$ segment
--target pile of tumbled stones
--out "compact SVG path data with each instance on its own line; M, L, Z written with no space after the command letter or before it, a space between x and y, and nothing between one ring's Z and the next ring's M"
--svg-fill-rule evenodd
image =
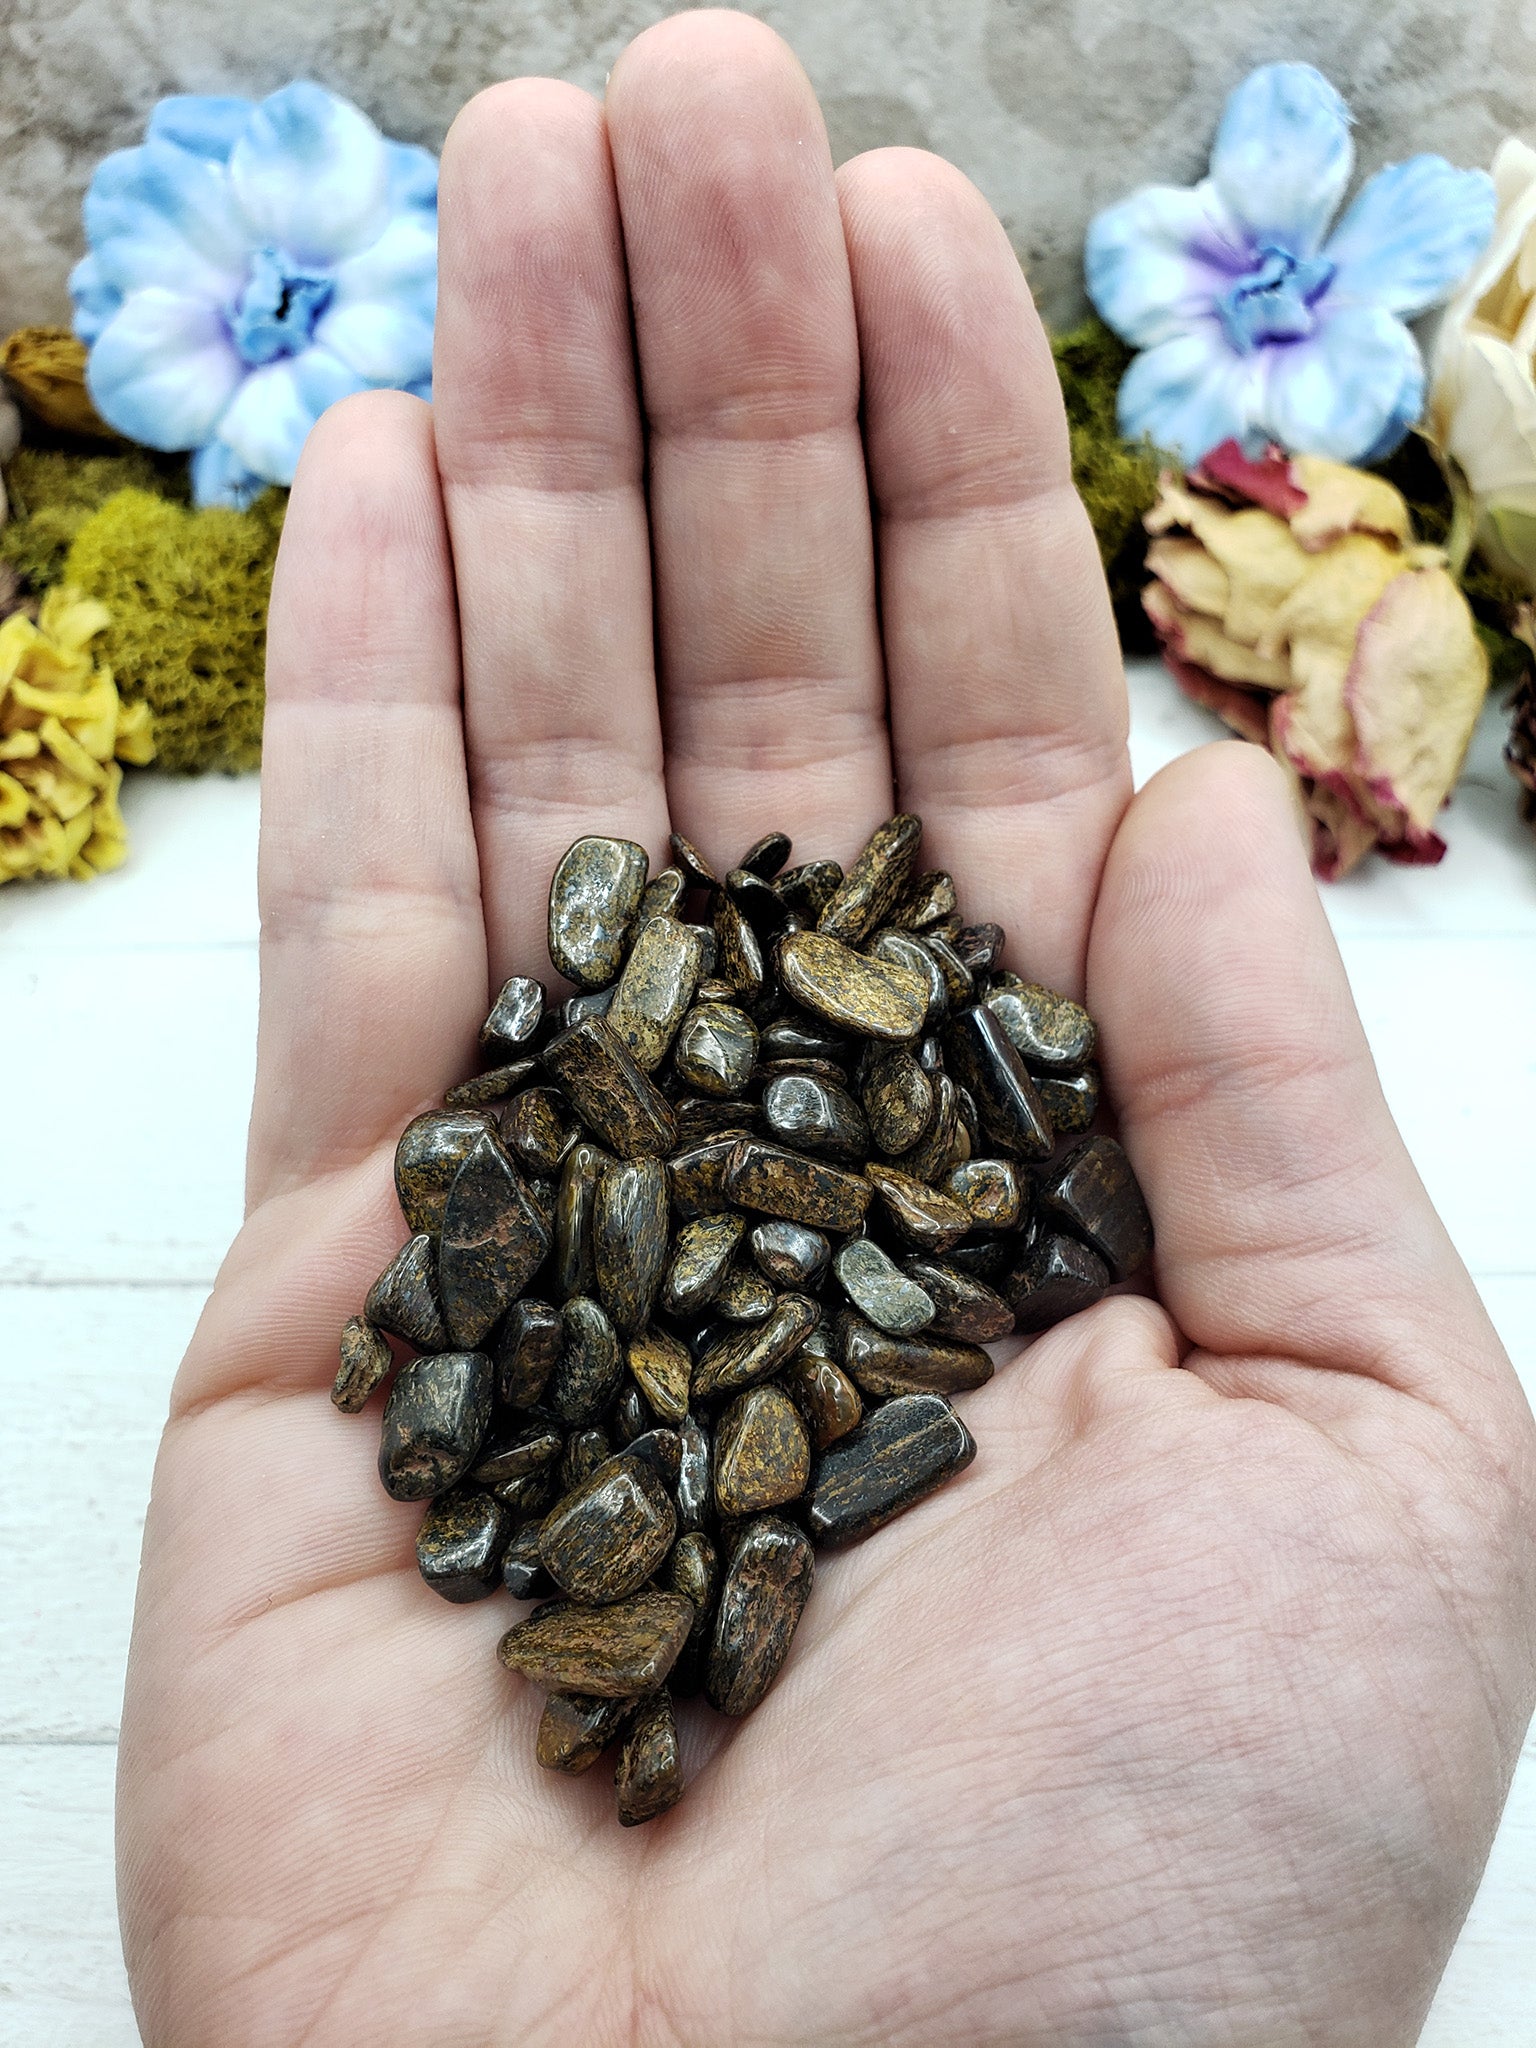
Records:
M547 1691L536 1756L550 1770L580 1773L618 1740L618 1818L632 1826L672 1807L683 1792L673 1698L699 1692L725 1715L748 1714L778 1677L813 1581L813 1550L868 1535L970 1463L976 1446L948 1399L992 1377L989 1341L1044 1329L1094 1302L1149 1258L1151 1221L1124 1152L1110 1136L1087 1136L1100 1101L1094 1025L1080 1005L999 967L1003 930L962 921L951 876L915 870L921 822L906 814L881 825L847 873L827 859L788 868L789 839L764 837L722 879L680 834L655 878L639 844L588 836L558 863L549 898L549 956L578 992L551 1009L540 981L518 975L504 985L480 1036L489 1067L406 1127L395 1157L396 1186L410 1236L343 1331L334 1402L355 1413L391 1371L378 1471L394 1499L429 1502L416 1543L423 1579L451 1602L507 1592L540 1603L501 1640L502 1662ZM414 1353L397 1368L392 1336Z

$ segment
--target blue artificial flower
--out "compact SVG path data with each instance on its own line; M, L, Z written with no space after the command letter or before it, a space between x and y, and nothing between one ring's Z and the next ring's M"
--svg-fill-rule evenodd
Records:
M1313 67L1293 62L1256 70L1228 99L1206 179L1193 188L1147 187L1100 214L1090 226L1085 255L1088 294L1105 321L1138 350L1118 393L1121 431L1196 461L1232 438L1256 457L1267 443L1347 462L1377 461L1400 443L1423 409L1426 370L1406 321L1448 297L1491 237L1496 207L1492 180L1481 170L1461 170L1430 154L1385 169L1366 184L1330 237L1328 230L1354 171L1349 111L1333 86Z
M190 450L196 502L246 505L267 483L290 484L304 440L322 410L344 395L367 388L398 387L429 398L436 291L437 162L427 151L386 140L357 107L313 83L299 81L257 103L233 97L176 96L156 106L143 145L111 154L98 166L83 204L89 252L71 274L76 333L89 347L87 383L101 417L131 439L161 450Z

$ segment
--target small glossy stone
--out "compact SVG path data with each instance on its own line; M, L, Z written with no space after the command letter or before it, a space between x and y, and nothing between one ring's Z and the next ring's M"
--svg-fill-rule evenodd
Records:
M832 1545L864 1537L929 1495L975 1458L976 1445L962 1421L940 1396L920 1393L891 1399L819 1458L813 1477L807 1520L812 1537L820 1544Z
M590 1426L575 1430L568 1439L559 1474L562 1492L569 1492L612 1455L612 1445L606 1432L601 1428Z
M559 1490L557 1472L545 1471L527 1473L489 1488L518 1519L541 1515L553 1502Z
M791 1149L857 1166L872 1149L869 1130L862 1110L847 1089L837 1081L802 1072L777 1074L764 1091L762 1101L764 1121L771 1136Z
M443 1098L447 1108L474 1108L503 1101L512 1096L537 1072L537 1063L530 1057L490 1069L448 1090Z
M559 1431L545 1422L499 1429L486 1440L469 1475L477 1486L495 1488L530 1475L552 1471L562 1454L565 1440Z
M751 1233L750 1246L752 1255L759 1269L774 1286L781 1289L812 1291L819 1285L828 1268L830 1253L829 1241L819 1231L784 1219L775 1219L756 1226Z
M790 1396L775 1385L759 1385L748 1388L727 1406L718 1421L714 1444L714 1480L716 1509L722 1518L752 1514L797 1500L805 1489L810 1473L810 1443L803 1420Z
M850 1239L840 1248L834 1263L839 1282L856 1309L878 1328L897 1335L910 1335L927 1327L934 1320L935 1302L917 1282L901 1272L881 1247L868 1237Z
M775 1292L761 1272L743 1265L732 1269L717 1292L712 1305L715 1316L724 1320L737 1323L761 1323L771 1314L776 1300Z
M1151 1257L1154 1229L1141 1189L1125 1152L1116 1140L1102 1135L1085 1140L1075 1147L1040 1185L1041 1210L1087 1241L1105 1262L1115 1282L1135 1274Z
M415 1543L418 1566L425 1583L449 1602L464 1604L487 1597L500 1583L502 1559L512 1532L512 1517L506 1506L491 1492L460 1485L430 1502Z
M621 1454L606 1461L556 1503L542 1524L540 1550L543 1563L556 1584L574 1599L590 1605L606 1605L636 1592L662 1564L676 1534L676 1512L666 1489L651 1464Z
M927 1334L981 1344L997 1340L1013 1331L1013 1311L1002 1295L983 1281L940 1259L917 1257L904 1260L903 1269L934 1302L935 1313Z
M450 1341L438 1293L435 1256L432 1238L420 1232L409 1239L372 1286L365 1301L364 1314L369 1323L399 1336L423 1352L446 1351Z
M804 1296L789 1294L780 1296L772 1313L765 1322L747 1325L720 1338L709 1346L696 1365L693 1383L694 1399L707 1399L717 1394L732 1393L773 1374L786 1362L821 1318L818 1305Z
M540 1399L560 1354L564 1330L559 1312L551 1305L525 1296L507 1311L498 1336L496 1356L498 1390L503 1401L513 1407L529 1408Z
M682 1798L685 1787L681 1767L675 1719L670 1697L664 1689L641 1699L625 1735L615 1775L618 1819L626 1827L640 1825L671 1809Z
M1004 1230L1019 1224L1023 1205L1023 1192L1019 1169L1012 1160L997 1158L972 1158L952 1170L943 1182L943 1191L966 1210L975 1225L983 1229Z
M680 866L673 865L660 870L648 883L642 895L634 926L636 934L650 920L657 917L675 917L679 915L689 881Z
M969 1156L969 1139L960 1121L958 1091L948 1073L938 1072L931 1076L934 1092L934 1113L928 1129L917 1145L891 1162L898 1170L923 1183L936 1183Z
M627 1452L635 1440L649 1429L651 1420L649 1408L638 1387L631 1382L622 1386L614 1407L612 1427L617 1444Z
M576 841L565 853L555 871L549 895L548 948L555 969L583 988L599 987L613 979L622 964L624 944L647 882L648 858L642 846L624 839L590 836Z
M711 1449L709 1436L703 1425L695 1416L688 1415L679 1426L680 1459L678 1476L674 1489L680 1529L695 1532L703 1527L712 1500Z
M676 1488L681 1466L681 1442L676 1429L650 1427L629 1441L624 1454L649 1465L669 1492Z
M502 1638L497 1650L503 1664L547 1690L631 1700L661 1686L687 1637L694 1613L690 1601L675 1593L646 1591L618 1603L597 1607L560 1603L518 1624Z
M1034 1160L1048 1159L1054 1147L1054 1136L1033 1080L995 1013L984 1005L974 1005L956 1013L944 1034L946 1060L953 1077L972 1091L986 1135L1001 1149Z
M944 982L951 1006L958 1009L970 1003L976 993L973 975L941 928L933 928L923 933L918 941L936 962Z
M1003 928L993 921L963 926L954 936L951 942L957 954L976 982L993 971L1006 943L1006 934Z
M817 920L820 930L851 945L857 943L883 923L905 892L921 835L921 821L908 813L887 820L872 835Z
M510 1157L495 1136L482 1132L454 1178L445 1207L438 1253L438 1283L446 1322L452 1339L465 1349L480 1343L531 1279L550 1249L550 1235Z
M539 1548L541 1522L531 1519L513 1534L503 1555L501 1568L503 1587L513 1598L521 1600L546 1600L554 1594L554 1585L543 1566Z
M458 1109L426 1112L408 1123L397 1144L394 1165L395 1186L403 1215L412 1233L436 1233L441 1228L448 1191L460 1167L482 1135L496 1131L496 1117L482 1109Z
M726 1199L743 1207L823 1229L846 1231L859 1227L873 1193L866 1178L774 1145L750 1138L736 1141L723 1175Z
M937 1029L947 1018L950 1007L950 995L939 967L933 956L914 934L886 927L866 947L866 955L899 966L919 976L927 987L927 1000L922 1029L928 1031Z
M843 880L843 869L836 861L816 860L782 872L774 880L773 887L788 911L813 923L819 918Z
M780 831L771 831L760 838L743 854L737 864L738 868L766 881L779 875L792 851L792 843L788 835Z
M615 1396L622 1381L623 1361L618 1336L600 1303L585 1297L574 1297L562 1306L563 1341L560 1354L544 1394L545 1404L556 1418L570 1428L593 1423Z
M737 1717L747 1714L760 1703L782 1668L814 1580L814 1555L805 1534L777 1516L766 1515L750 1523L736 1543L723 1577L712 1634L705 1685L706 1697L717 1710Z
M812 1354L808 1343L798 1351L781 1372L779 1382L797 1404L808 1425L814 1447L819 1451L857 1426L862 1417L862 1401L856 1387L836 1361Z
M1098 1066L1090 1064L1079 1073L1060 1075L1037 1075L1037 1089L1057 1137L1079 1134L1089 1129L1098 1111L1101 1091L1101 1079Z
M744 868L730 870L725 878L725 891L764 943L787 923L791 915L768 881Z
M621 1733L635 1709L632 1700L595 1698L569 1693L551 1693L546 1700L536 1738L536 1760L542 1768L576 1776L590 1768Z
M980 1156L984 1148L984 1135L975 1099L968 1088L962 1084L956 1083L956 1095L960 1126L965 1135L965 1158Z
M661 1292L661 1306L669 1315L694 1316L706 1309L723 1283L744 1231L745 1219L735 1211L723 1211L690 1219L677 1234Z
M851 1316L840 1321L844 1368L865 1395L894 1396L915 1392L952 1393L969 1391L986 1383L994 1374L992 1359L979 1345L924 1336L895 1337Z
M882 1212L902 1240L923 1251L942 1252L958 1242L972 1226L969 1212L949 1195L918 1180L896 1167L872 1164L866 1169L868 1180L877 1193Z
M559 1014L560 1030L568 1030L589 1018L604 1017L611 1007L616 991L616 983L569 997L561 1006Z
M679 1423L687 1411L693 1362L686 1347L666 1331L652 1328L635 1335L630 1341L627 1352L629 1370L653 1412L667 1422Z
M674 1154L667 1162L670 1195L673 1206L684 1218L690 1219L726 1210L731 1199L726 1191L726 1174L741 1139L732 1133L722 1137L708 1140Z
M648 1323L667 1264L669 1211L667 1172L661 1160L651 1158L618 1162L604 1170L598 1185L592 1224L593 1257L599 1295L617 1330L625 1337L634 1335Z
M687 1644L670 1674L669 1687L675 1696L697 1692L702 1686L709 1639L712 1630L715 1595L718 1577L718 1555L710 1538L698 1530L680 1535L668 1560L665 1577L668 1588L692 1601L695 1617Z
M384 1410L378 1466L384 1490L397 1500L421 1500L441 1494L457 1484L477 1458L491 1415L493 1370L489 1359L482 1353L460 1351L426 1355L407 1363L397 1374Z
M657 916L640 928L622 971L607 1022L644 1072L652 1073L666 1057L701 979L705 937L700 927Z
M623 1045L604 1016L586 1019L561 1034L542 1050L540 1058L547 1071L557 1080L579 1115L602 1142L621 1157L664 1156L676 1146L676 1129L670 1106Z
M670 847L675 864L682 870L690 885L713 890L719 886L718 878L710 863L685 836L674 831L670 836Z
M597 1185L603 1171L613 1163L610 1153L581 1138L571 1148L562 1165L557 1188L552 1229L553 1249L552 1268L555 1287L562 1299L591 1292L596 1284L592 1249L591 1224Z
M710 1096L727 1097L735 1095L747 1086L758 1056L758 1032L744 1012L731 1004L712 1003L696 1006L682 1021L673 1051L673 1071L683 1084Z
M511 1101L502 1115L500 1129L503 1143L520 1168L527 1174L544 1177L555 1175L575 1138L565 1119L563 1099L548 1088L535 1087L523 1090Z
M1019 1245L1017 1235L973 1235L944 1254L946 1263L967 1275L995 1287L1000 1285L1002 1278L1016 1261Z
M1111 1271L1098 1254L1073 1236L1044 1232L1036 1238L998 1284L1014 1311L1016 1331L1023 1334L1042 1331L1099 1301L1111 1283Z
M547 992L543 983L531 977L514 975L503 984L480 1034L480 1045L490 1053L503 1059L514 1056L534 1038L543 1019Z
M778 956L784 986L796 1001L838 1029L888 1041L909 1041L922 1030L929 999L929 984L912 969L855 952L837 938L819 930L788 933L779 943Z
M1041 985L1014 982L991 992L984 1000L1027 1065L1042 1072L1071 1072L1083 1066L1094 1054L1097 1033L1092 1019L1082 1005Z
M340 1338L340 1365L331 1390L332 1403L342 1412L357 1413L363 1408L372 1394L394 1367L394 1355L384 1335L363 1317L354 1315L344 1324Z
M762 1028L759 1056L765 1066L795 1064L806 1066L825 1064L842 1068L849 1055L851 1041L841 1034L831 1031L822 1021L797 1013L778 1017Z
M673 1106L680 1147L686 1149L724 1135L749 1135L755 1128L759 1119L756 1105L748 1100L686 1096L674 1101Z
M902 929L919 930L954 912L957 907L957 894L952 876L944 870L929 870L907 883L891 914L890 923Z
M902 1047L881 1047L866 1067L862 1077L861 1098L874 1146L888 1157L904 1153L918 1144L933 1119L935 1100L934 1084L910 1050Z
M715 899L712 926L717 943L716 974L736 995L749 1000L761 993L764 981L764 961L761 943L752 924L740 906L722 890Z

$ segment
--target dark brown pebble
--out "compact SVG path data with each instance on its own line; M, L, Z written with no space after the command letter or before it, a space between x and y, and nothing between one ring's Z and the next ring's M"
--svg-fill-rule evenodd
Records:
M525 1296L508 1310L498 1335L496 1357L498 1390L503 1401L514 1407L529 1408L540 1399L560 1354L564 1331L559 1311L551 1305Z
M739 859L738 868L766 881L779 875L792 852L792 841L783 831L771 831L757 840Z
M1009 985L994 989L985 1000L1027 1066L1043 1072L1071 1072L1081 1067L1095 1054L1096 1030L1090 1015L1081 1005L1041 985L1020 983L1012 977Z
M408 1227L414 1233L437 1233L441 1228L448 1191L460 1167L482 1135L496 1131L496 1118L482 1109L429 1111L408 1122L395 1149L394 1173L397 1196Z
M663 1427L649 1427L625 1445L625 1454L649 1465L669 1491L675 1489L681 1467L681 1443L677 1430Z
M675 863L683 872L691 886L714 889L719 886L718 878L709 862L685 836L674 831L670 836L670 847Z
M818 1543L832 1545L862 1538L927 1496L973 1460L977 1446L962 1421L939 1395L922 1393L901 1396L884 1404L819 1458L813 1478L807 1520L811 1535Z
M915 1180L925 1183L937 1182L970 1155L969 1139L960 1122L958 1092L948 1073L938 1072L931 1076L934 1092L934 1113L927 1131L916 1146L893 1161L896 1168Z
M556 1419L570 1428L591 1424L613 1400L622 1381L623 1360L617 1333L600 1303L586 1297L574 1297L561 1307L563 1338L560 1354L544 1394L545 1404Z
M691 1600L695 1617L686 1646L670 1674L669 1687L675 1697L701 1691L709 1640L712 1629L719 1560L712 1540L700 1531L688 1531L678 1538L667 1564L665 1581L669 1589Z
M470 1473L471 1481L480 1486L495 1487L529 1475L549 1471L555 1466L563 1451L564 1439L559 1430L546 1423L500 1428L487 1439Z
M726 1173L741 1140L732 1133L723 1137L707 1140L675 1154L667 1161L670 1194L673 1207L685 1218L690 1219L724 1210L730 1205L726 1187Z
M612 1163L611 1155L583 1138L573 1145L561 1168L554 1207L552 1267L555 1287L562 1299L591 1292L596 1283L592 1251L591 1222L597 1185L603 1171Z
M606 1605L636 1592L662 1564L676 1534L676 1513L665 1487L651 1464L624 1454L609 1459L557 1502L542 1524L540 1551L546 1569L557 1585L574 1599L590 1605Z
M692 1366L687 1348L676 1338L664 1330L651 1328L631 1338L627 1352L629 1369L652 1411L666 1422L678 1423L687 1412Z
M905 1153L918 1144L931 1123L936 1099L932 1082L910 1050L900 1047L881 1048L867 1065L862 1078L861 1099L874 1145L888 1156Z
M1015 1329L1020 1333L1035 1333L1051 1327L1101 1299L1111 1282L1110 1270L1097 1253L1071 1235L1045 1233L1034 1239L1014 1266L998 1282L1015 1313Z
M559 1014L559 1029L568 1030L587 1019L605 1016L611 1007L616 991L616 983L569 997L561 1006Z
M457 1484L477 1458L491 1415L493 1374L490 1359L478 1352L441 1352L409 1361L397 1374L384 1410L378 1465L381 1481L392 1499L417 1500L439 1495Z
M776 1300L775 1292L761 1272L739 1265L728 1273L711 1305L715 1316L726 1321L740 1323L761 1323L771 1314Z
M443 1099L447 1108L471 1108L500 1102L514 1095L537 1071L536 1061L530 1057L491 1069L448 1090Z
M983 922L962 927L952 940L955 952L975 980L992 972L1006 943L1006 933L1001 926L993 922Z
M950 1196L918 1180L897 1167L873 1164L866 1169L867 1178L879 1197L882 1212L902 1240L922 1251L941 1252L958 1243L971 1227L970 1213Z
M547 1690L631 1700L660 1687L687 1638L694 1613L690 1602L678 1594L647 1590L619 1603L597 1607L560 1603L519 1623L503 1637L497 1651L504 1664Z
M857 1165L871 1152L870 1134L863 1112L850 1093L838 1081L799 1072L778 1074L765 1089L762 1099L764 1121L771 1136L792 1149Z
M487 1597L500 1583L502 1559L512 1531L511 1511L493 1494L473 1487L459 1486L431 1501L417 1535L416 1554L421 1576L434 1591L451 1602L463 1604Z
M680 1529L693 1532L702 1528L709 1512L712 1495L710 1436L696 1416L688 1415L679 1426L680 1461L675 1490Z
M780 1147L752 1139L737 1140L724 1173L724 1191L731 1203L819 1228L846 1231L858 1228L868 1207L872 1190L865 1178Z
M590 1426L574 1431L568 1439L560 1470L560 1484L563 1492L569 1492L612 1455L612 1446L607 1433L599 1427Z
M771 1687L783 1665L814 1580L814 1555L804 1532L769 1514L749 1523L734 1547L723 1577L709 1652L705 1691L710 1702L718 1711L739 1717L753 1711Z
M620 1335L633 1336L647 1324L659 1292L667 1261L669 1213L667 1171L660 1159L648 1158L619 1162L605 1169L599 1182L592 1220L593 1256L599 1295Z
M862 1416L862 1401L857 1389L838 1363L831 1359L814 1355L806 1343L784 1368L779 1381L800 1409L808 1425L814 1447L819 1451L857 1426Z
M960 1123L965 1135L966 1158L980 1156L984 1149L984 1135L975 1099L967 1087L956 1083L956 1097Z
M1017 1260L1019 1249L1018 1235L974 1235L944 1254L947 1263L969 1276L996 1287Z
M634 925L636 933L654 917L678 917L689 881L679 866L673 865L660 870L648 883L642 894Z
M994 1012L981 1004L958 1011L944 1033L946 1060L955 1079L972 1091L986 1135L1001 1149L1034 1161L1049 1158L1054 1146L1054 1136L1034 1082Z
M803 864L780 873L774 880L773 887L788 911L813 923L819 918L843 880L843 869L836 861L819 860Z
M994 1374L992 1359L976 1344L926 1337L890 1335L851 1315L840 1320L844 1369L866 1395L895 1396L916 1392L951 1393L969 1391L986 1383Z
M839 1250L834 1263L840 1285L857 1310L878 1328L897 1335L912 1335L934 1321L935 1303L918 1282L900 1271L886 1252L869 1237L849 1239Z
M1153 1245L1153 1226L1140 1186L1123 1148L1111 1137L1097 1135L1078 1144L1042 1183L1040 1191L1041 1210L1084 1239L1101 1256L1116 1282L1136 1273L1149 1259Z
M547 1697L536 1736L536 1756L540 1767L575 1776L589 1769L621 1733L634 1710L633 1701L604 1699L554 1692Z
M883 823L872 835L819 916L818 929L851 945L859 942L883 922L905 892L921 835L921 821L910 814L901 814Z
M776 1219L757 1225L751 1233L750 1246L752 1255L760 1270L776 1288L809 1292L818 1287L827 1270L830 1258L830 1248L827 1238L818 1231L784 1219Z
M626 961L607 1018L610 1026L644 1072L651 1073L663 1062L691 1003L702 973L705 935L701 927L658 916L640 928Z
M638 1387L632 1383L627 1383L621 1388L614 1410L612 1426L617 1444L627 1452L636 1440L651 1427L651 1417L647 1404Z
M641 900L648 876L648 858L643 848L629 840L589 835L577 841L567 850L556 868L549 894L548 947L555 969L583 988L599 987L613 979L621 965L625 940Z
M533 977L513 976L504 983L480 1033L480 1045L494 1055L514 1056L534 1038L543 1019L546 997L544 984Z
M944 982L951 1006L957 1010L970 1002L975 994L975 984L972 974L948 938L939 929L931 929L921 935L918 941L936 962Z
M511 1159L495 1136L482 1132L454 1178L445 1207L438 1256L438 1283L448 1330L459 1347L472 1348L485 1337L531 1279L550 1249L550 1235Z
M685 1149L724 1135L746 1135L751 1133L759 1121L756 1105L748 1101L713 1098L705 1096L684 1096L673 1103L680 1148Z
M972 1158L953 1169L944 1181L943 1191L965 1208L975 1225L983 1229L1005 1230L1019 1224L1023 1207L1023 1185L1018 1167L1011 1160L999 1158Z
M489 1487L518 1519L541 1515L553 1502L559 1490L557 1474L547 1471L530 1473Z
M689 1316L699 1314L710 1304L724 1280L743 1233L745 1220L738 1212L724 1211L691 1219L678 1231L662 1289L661 1305L668 1314Z
M673 1052L673 1070L681 1082L708 1095L727 1097L738 1094L749 1082L758 1054L758 1033L748 1016L733 1004L709 1003L696 1006L683 1019Z
M1013 1331L1013 1311L1002 1295L981 1280L958 1269L943 1260L917 1256L903 1261L903 1269L933 1301L936 1310L927 1334L983 1344L997 1340Z
M500 1129L503 1142L521 1169L530 1175L546 1177L556 1174L575 1137L565 1121L562 1098L549 1088L534 1087L519 1092L502 1114Z
M446 1350L450 1341L438 1294L433 1240L420 1232L409 1239L372 1286L365 1301L364 1314L368 1321L426 1352Z
M566 1093L581 1118L604 1144L622 1157L664 1156L676 1148L676 1128L669 1105L615 1034L605 1018L588 1018L555 1038L540 1054L542 1063Z
M716 974L737 996L750 1000L761 992L764 980L764 963L762 947L755 929L738 904L723 891L715 899L712 926L717 943Z
M1101 1079L1098 1066L1090 1064L1077 1074L1037 1076L1037 1088L1057 1137L1079 1134L1089 1129L1098 1111L1101 1089Z
M722 1518L752 1514L793 1501L804 1492L810 1472L810 1443L803 1420L789 1395L775 1385L756 1385L741 1394L723 1411L716 1429L713 1460L716 1509Z
M670 1697L664 1689L640 1700L624 1738L615 1776L618 1819L626 1827L640 1825L671 1809L682 1798L685 1787L680 1762L676 1724Z
M921 1028L930 1031L938 1028L947 1017L950 1007L950 996L937 962L914 934L887 928L879 933L866 949L868 956L899 966L916 975L925 983L927 990L926 1008Z
M751 925L761 941L765 941L787 923L791 916L768 881L744 868L730 870L725 879L726 892Z
M554 1594L554 1586L543 1566L539 1549L541 1522L530 1519L511 1536L502 1559L502 1579L505 1590L514 1598L520 1600L546 1600Z
M842 1068L849 1054L850 1041L841 1034L830 1032L820 1020L795 1015L778 1017L763 1027L760 1040L760 1057L764 1064L828 1064Z
M904 929L919 930L954 912L957 907L957 894L952 876L944 870L929 870L908 883L891 914L891 923Z
M340 1339L340 1365L331 1390L332 1403L343 1413L357 1413L394 1367L394 1355L384 1335L363 1317L353 1316L344 1324Z
M720 1393L731 1393L772 1375L787 1361L820 1319L819 1305L802 1295L788 1294L780 1297L768 1320L733 1331L710 1345L699 1360L694 1373L693 1390L695 1399L707 1399Z
M861 954L824 931L789 933L779 942L778 957L784 986L794 999L838 1030L895 1042L910 1040L921 1031L929 1002L929 984L911 968Z

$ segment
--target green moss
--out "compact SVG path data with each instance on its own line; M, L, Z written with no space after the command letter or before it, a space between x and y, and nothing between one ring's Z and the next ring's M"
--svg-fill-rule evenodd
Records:
M268 490L248 512L217 508L192 509L141 489L119 490L77 527L61 576L108 606L113 619L96 645L126 700L147 700L153 713L159 766L173 770L248 769L259 762L264 701L265 625L272 570L287 499L286 491Z
M110 453L82 453L55 447L23 446L6 467L5 479L13 517L0 531L0 558L9 561L36 590L57 581L71 544L84 522L119 490L133 489L184 502L188 492L186 458L163 458L143 449L126 448Z
M1118 388L1133 353L1101 322L1094 319L1052 339L1052 349L1065 403L1071 441L1074 483L1084 502L1097 538L1126 651L1150 648L1153 638L1140 603L1146 548L1142 518L1155 502L1161 459L1149 443L1129 444L1120 437L1116 407Z

